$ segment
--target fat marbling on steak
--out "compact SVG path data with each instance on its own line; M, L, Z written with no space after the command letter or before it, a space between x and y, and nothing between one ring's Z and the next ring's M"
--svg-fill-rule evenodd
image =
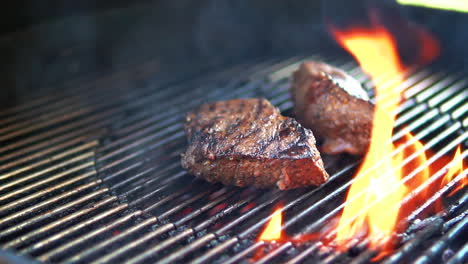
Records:
M185 130L188 140L188 147L182 158L182 166L192 174L212 182L220 182L227 185L246 186L254 186L259 188L276 187L283 190L311 185L320 185L328 179L328 175L325 170L319 153L315 145L315 139L311 131L305 128L292 118L282 116L277 108L272 105L266 99L258 98L251 99L237 99L204 104L194 111L189 113L186 118Z
M370 102L367 94L359 82L341 70L327 64L320 62L311 61L302 64L297 71L293 73L292 97L295 105L294 110L297 120L306 127L311 129L316 137L324 141L320 151L329 154L336 154L344 152L357 155L365 154L369 145L373 118L374 105Z

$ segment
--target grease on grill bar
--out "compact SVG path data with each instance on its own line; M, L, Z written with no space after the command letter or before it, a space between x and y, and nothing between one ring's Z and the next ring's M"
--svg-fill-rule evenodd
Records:
M210 184L194 178L181 169L179 156L185 146L182 128L185 113L202 102L242 97L264 96L285 113L290 113L289 76L304 59L324 60L349 72L369 89L373 84L350 59L326 55L258 61L170 84L153 76L139 76L131 70L86 83L67 92L41 96L24 104L0 113L0 247L41 261L75 263L114 263L124 261L131 263L233 263L243 260L251 261L256 251L263 247L271 247L255 262L260 263L344 262L364 263L375 257L375 252L366 250L366 241L361 241L348 252L341 253L326 249L316 239L303 243L288 242L274 246L256 239L279 201L283 204L283 229L289 235L315 233L326 225L340 212L346 191L360 160L349 156L323 157L332 178L319 188L305 188L284 192L275 190L261 191ZM452 154L458 145L463 145L461 156L466 159L468 111L467 90L468 79L458 70L424 68L409 72L401 85L406 101L399 106L394 140L399 140L409 130L439 157ZM467 199L466 188L445 200L445 213L432 217L426 212L438 199L450 193L457 181L466 177L466 169L406 218L411 224L394 253L383 259L383 263L398 263L416 260L421 263L446 261L450 263L461 263L467 259L466 233L468 225L466 221ZM445 167L430 178L442 178Z

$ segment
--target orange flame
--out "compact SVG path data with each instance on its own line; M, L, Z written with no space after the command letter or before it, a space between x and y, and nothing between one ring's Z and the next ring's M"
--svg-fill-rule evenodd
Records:
M258 238L257 242L258 241L279 242L283 242L286 238L283 233L282 228L282 223L283 219L282 212L282 207L280 203L275 210L265 228ZM266 251L264 246L262 246L257 249L252 259L254 262L260 259L265 256ZM274 246L278 246L277 242L276 243L268 244L269 246L273 245Z
M402 146L404 147L403 152L404 157L409 161L404 165L403 170L403 175L408 175L422 164L426 164L428 160L426 152L422 152L424 145L419 141L415 139L411 133L407 133L403 140ZM412 190L416 189L420 185L429 179L430 175L430 166L424 166L424 168L407 182L406 183L407 187ZM429 189L425 189L420 192L418 196L412 199L414 202L410 205L408 205L404 208L408 211L412 211L418 205L414 203L426 198L428 194ZM410 158L413 154L421 152L422 153L413 158Z
M462 147L458 146L453 157L451 166L450 166L448 171L444 177L442 181L441 186L443 186L450 182L458 175L464 171L464 168L463 159L461 159L461 148ZM448 196L450 196L454 194L458 191L465 187L468 183L468 178L464 177L459 183L451 192ZM459 162L455 162L455 161L459 159Z
M282 208L280 207L276 209L264 230L259 237L259 240L266 241L277 241L281 239L282 237Z
M369 247L375 249L380 248L384 250L378 257L384 256L391 248L388 240L393 233L399 216L398 204L408 192L408 187L400 182L405 173L405 168L402 163L406 158L406 153L400 151L397 155L393 156L396 146L391 143L397 108L401 99L401 91L397 88L403 81L405 68L399 58L394 38L386 29L380 26L367 29L355 29L344 31L333 29L332 32L339 43L352 53L363 69L367 73L376 81L376 101L370 146L363 162L348 193L345 206L337 228L336 241L338 247L344 250L348 248L349 240L358 237L367 229L367 238L369 242ZM375 80L382 76L391 77L392 81L391 85L385 86ZM412 139L411 135L406 136L407 141L414 141L410 148L417 150L422 148L422 143ZM419 157L413 159L411 167L426 162L424 153ZM428 176L428 171L424 171L417 178L424 181Z
M399 164L403 159L403 155L398 155L392 159L391 154L395 148L390 144L395 120L395 111L398 106L400 95L395 89L381 89L380 85L376 85L377 102L375 108L373 125L371 135L371 142L368 152L355 180L348 193L347 200L337 231L337 241L339 246L346 248L350 239L357 236L359 231L369 227L370 248L375 248L379 246L382 239L390 236L395 226L399 210L393 208L391 212L387 211L401 200L406 192L405 186L399 183L401 178L401 171L394 172L393 166ZM334 35L343 46L354 55L363 69L374 79L384 75L394 76L397 85L403 81L403 68L398 56L394 39L384 28L376 28L370 30L364 29L342 32L334 30ZM384 93L386 99L385 108L379 99ZM372 203L376 204L362 212L362 208Z

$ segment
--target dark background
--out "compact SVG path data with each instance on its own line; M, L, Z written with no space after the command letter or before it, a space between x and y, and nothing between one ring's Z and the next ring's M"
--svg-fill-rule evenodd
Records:
M447 11L399 6L393 0L329 1L301 0L142 0L135 1L111 0L91 1L55 0L51 1L32 0L28 1L12 1L0 8L0 77L2 81L1 108L9 107L27 99L35 94L52 89L62 89L60 85L68 80L101 74L150 62L147 67L154 67L156 71L173 73L206 70L260 57L302 54L325 49L339 49L327 31L326 22L345 27L352 24L367 24L369 9L377 10L384 23L398 38L402 53L411 57L415 48L409 34L404 30L406 24L421 24L439 39L442 45L442 59L466 67L468 60L467 38L468 14Z

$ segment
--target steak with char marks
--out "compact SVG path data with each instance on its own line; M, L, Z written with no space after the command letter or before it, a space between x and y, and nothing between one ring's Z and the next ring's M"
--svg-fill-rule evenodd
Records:
M277 187L282 190L313 185L320 185L328 179L328 175L325 170L319 153L315 146L315 139L311 131L303 127L294 119L282 116L277 108L270 104L265 98L237 99L204 104L194 111L189 113L186 118L185 130L188 141L188 147L182 158L182 166L192 174L212 182L220 182L227 185L246 186L254 186L260 188Z
M306 127L311 129L318 139L324 140L321 150L323 153L332 154L336 154L344 152L357 155L365 154L370 142L374 108L374 105L370 102L367 94L359 82L341 70L337 68L321 62L311 62L303 63L293 75L292 96L295 105L294 110L297 120Z

